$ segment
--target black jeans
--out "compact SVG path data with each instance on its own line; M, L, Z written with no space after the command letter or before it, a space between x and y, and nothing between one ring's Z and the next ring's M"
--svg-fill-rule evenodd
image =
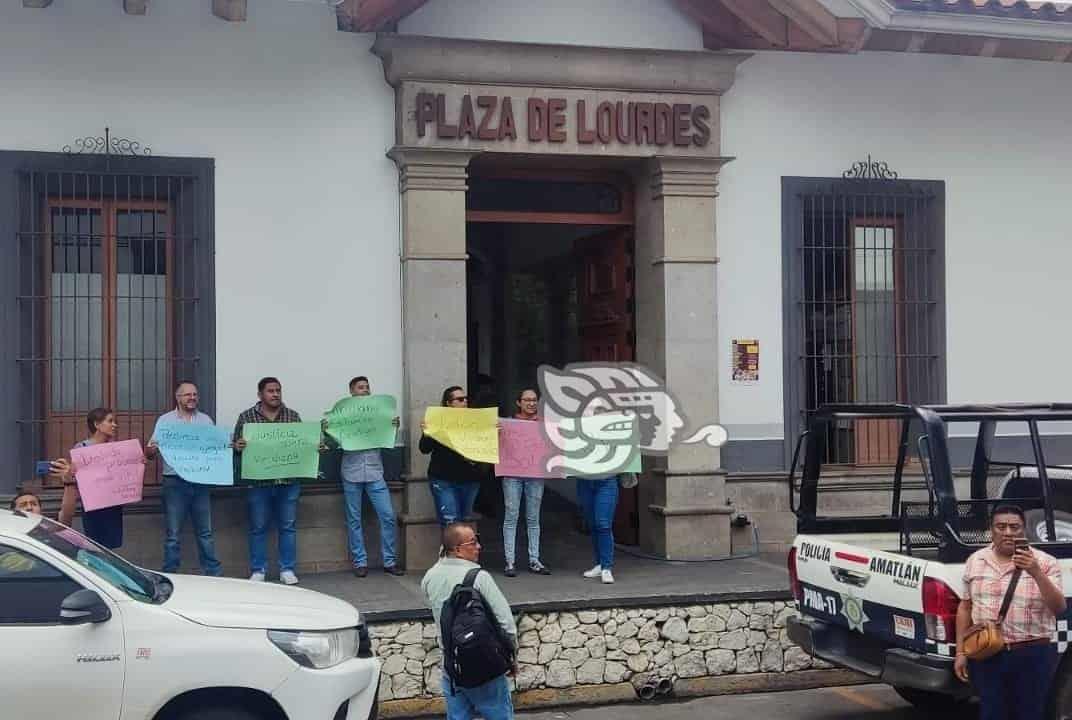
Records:
M970 661L969 666L969 677L980 699L980 720L1043 720L1051 684L1057 661L1056 644L1050 643L1001 652L983 661Z

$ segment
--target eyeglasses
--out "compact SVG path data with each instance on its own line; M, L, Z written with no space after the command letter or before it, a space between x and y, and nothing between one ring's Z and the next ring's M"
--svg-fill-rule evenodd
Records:
M467 396L463 395L461 396L455 396L450 399L451 402L460 402L465 401L467 400Z
M480 537L477 532L471 540L461 543L459 543L457 547L462 547L468 545L480 545Z

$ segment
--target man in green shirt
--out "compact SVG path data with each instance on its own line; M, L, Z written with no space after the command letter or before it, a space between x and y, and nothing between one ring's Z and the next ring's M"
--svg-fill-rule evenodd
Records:
M480 540L472 527L462 523L451 523L444 528L442 536L443 556L423 577L421 587L442 636L441 611L457 585L461 584L471 569L479 568ZM510 720L514 717L509 682L505 674L476 687L470 688L454 687L444 672L443 688L447 709L447 720L468 720L478 715L488 720ZM483 596L513 648L517 648L517 627L508 602L487 571L477 573L473 586Z

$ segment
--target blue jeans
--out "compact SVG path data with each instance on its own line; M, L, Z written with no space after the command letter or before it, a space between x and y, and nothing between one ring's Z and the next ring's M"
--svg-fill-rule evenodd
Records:
M969 662L969 677L980 699L980 720L1006 720L1011 717L1020 720L1043 720L1051 683L1057 664L1056 646L1052 643L1001 652L986 660Z
M614 561L614 547L613 524L619 492L618 476L605 479L577 479L577 492L585 519L590 529L594 561L604 569L612 569Z
M429 486L435 503L437 518L441 527L445 527L451 523L463 521L472 514L473 507L480 487L479 482L473 482L455 483L429 477Z
M278 530L278 543L280 571L293 571L296 563L297 546L296 539L296 521L298 500L302 486L296 482L291 484L249 488L249 545L251 572L267 573L266 533L273 520Z
M521 503L524 496L528 546L528 554L530 566L540 561L540 509L545 483L544 479L534 479L503 477L502 484L505 507L503 526L505 556L507 566L514 566L516 553L516 536Z
M453 693L449 679L444 672L442 683L446 708L446 720L471 720L476 717L482 717L486 720L513 720L514 715L508 678L504 675L474 688L454 687Z
M191 483L175 475L165 475L162 479L162 492L166 525L163 572L176 572L181 566L181 554L180 537L187 514L192 519L197 542L201 569L204 575L219 576L223 572L216 556L212 526L210 491L209 486Z
M384 567L392 567L396 565L396 518L391 501L390 492L383 478L370 482L342 482L346 503L346 514L350 551L354 567L367 567L368 559L364 541L362 525L362 498L366 493L378 517L381 530L381 544Z

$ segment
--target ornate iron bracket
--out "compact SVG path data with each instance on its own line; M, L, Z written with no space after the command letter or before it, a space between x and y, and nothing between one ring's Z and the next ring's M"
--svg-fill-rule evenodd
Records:
M135 156L151 156L151 148L147 146L143 148L140 142L110 135L110 128L106 127L103 136L88 136L77 138L74 142L63 147L63 153L70 155L93 154L100 154L108 156L118 155Z
M859 161L855 163L847 170L843 174L843 179L897 180L899 174L891 170L885 161L873 161L869 153L866 161Z

